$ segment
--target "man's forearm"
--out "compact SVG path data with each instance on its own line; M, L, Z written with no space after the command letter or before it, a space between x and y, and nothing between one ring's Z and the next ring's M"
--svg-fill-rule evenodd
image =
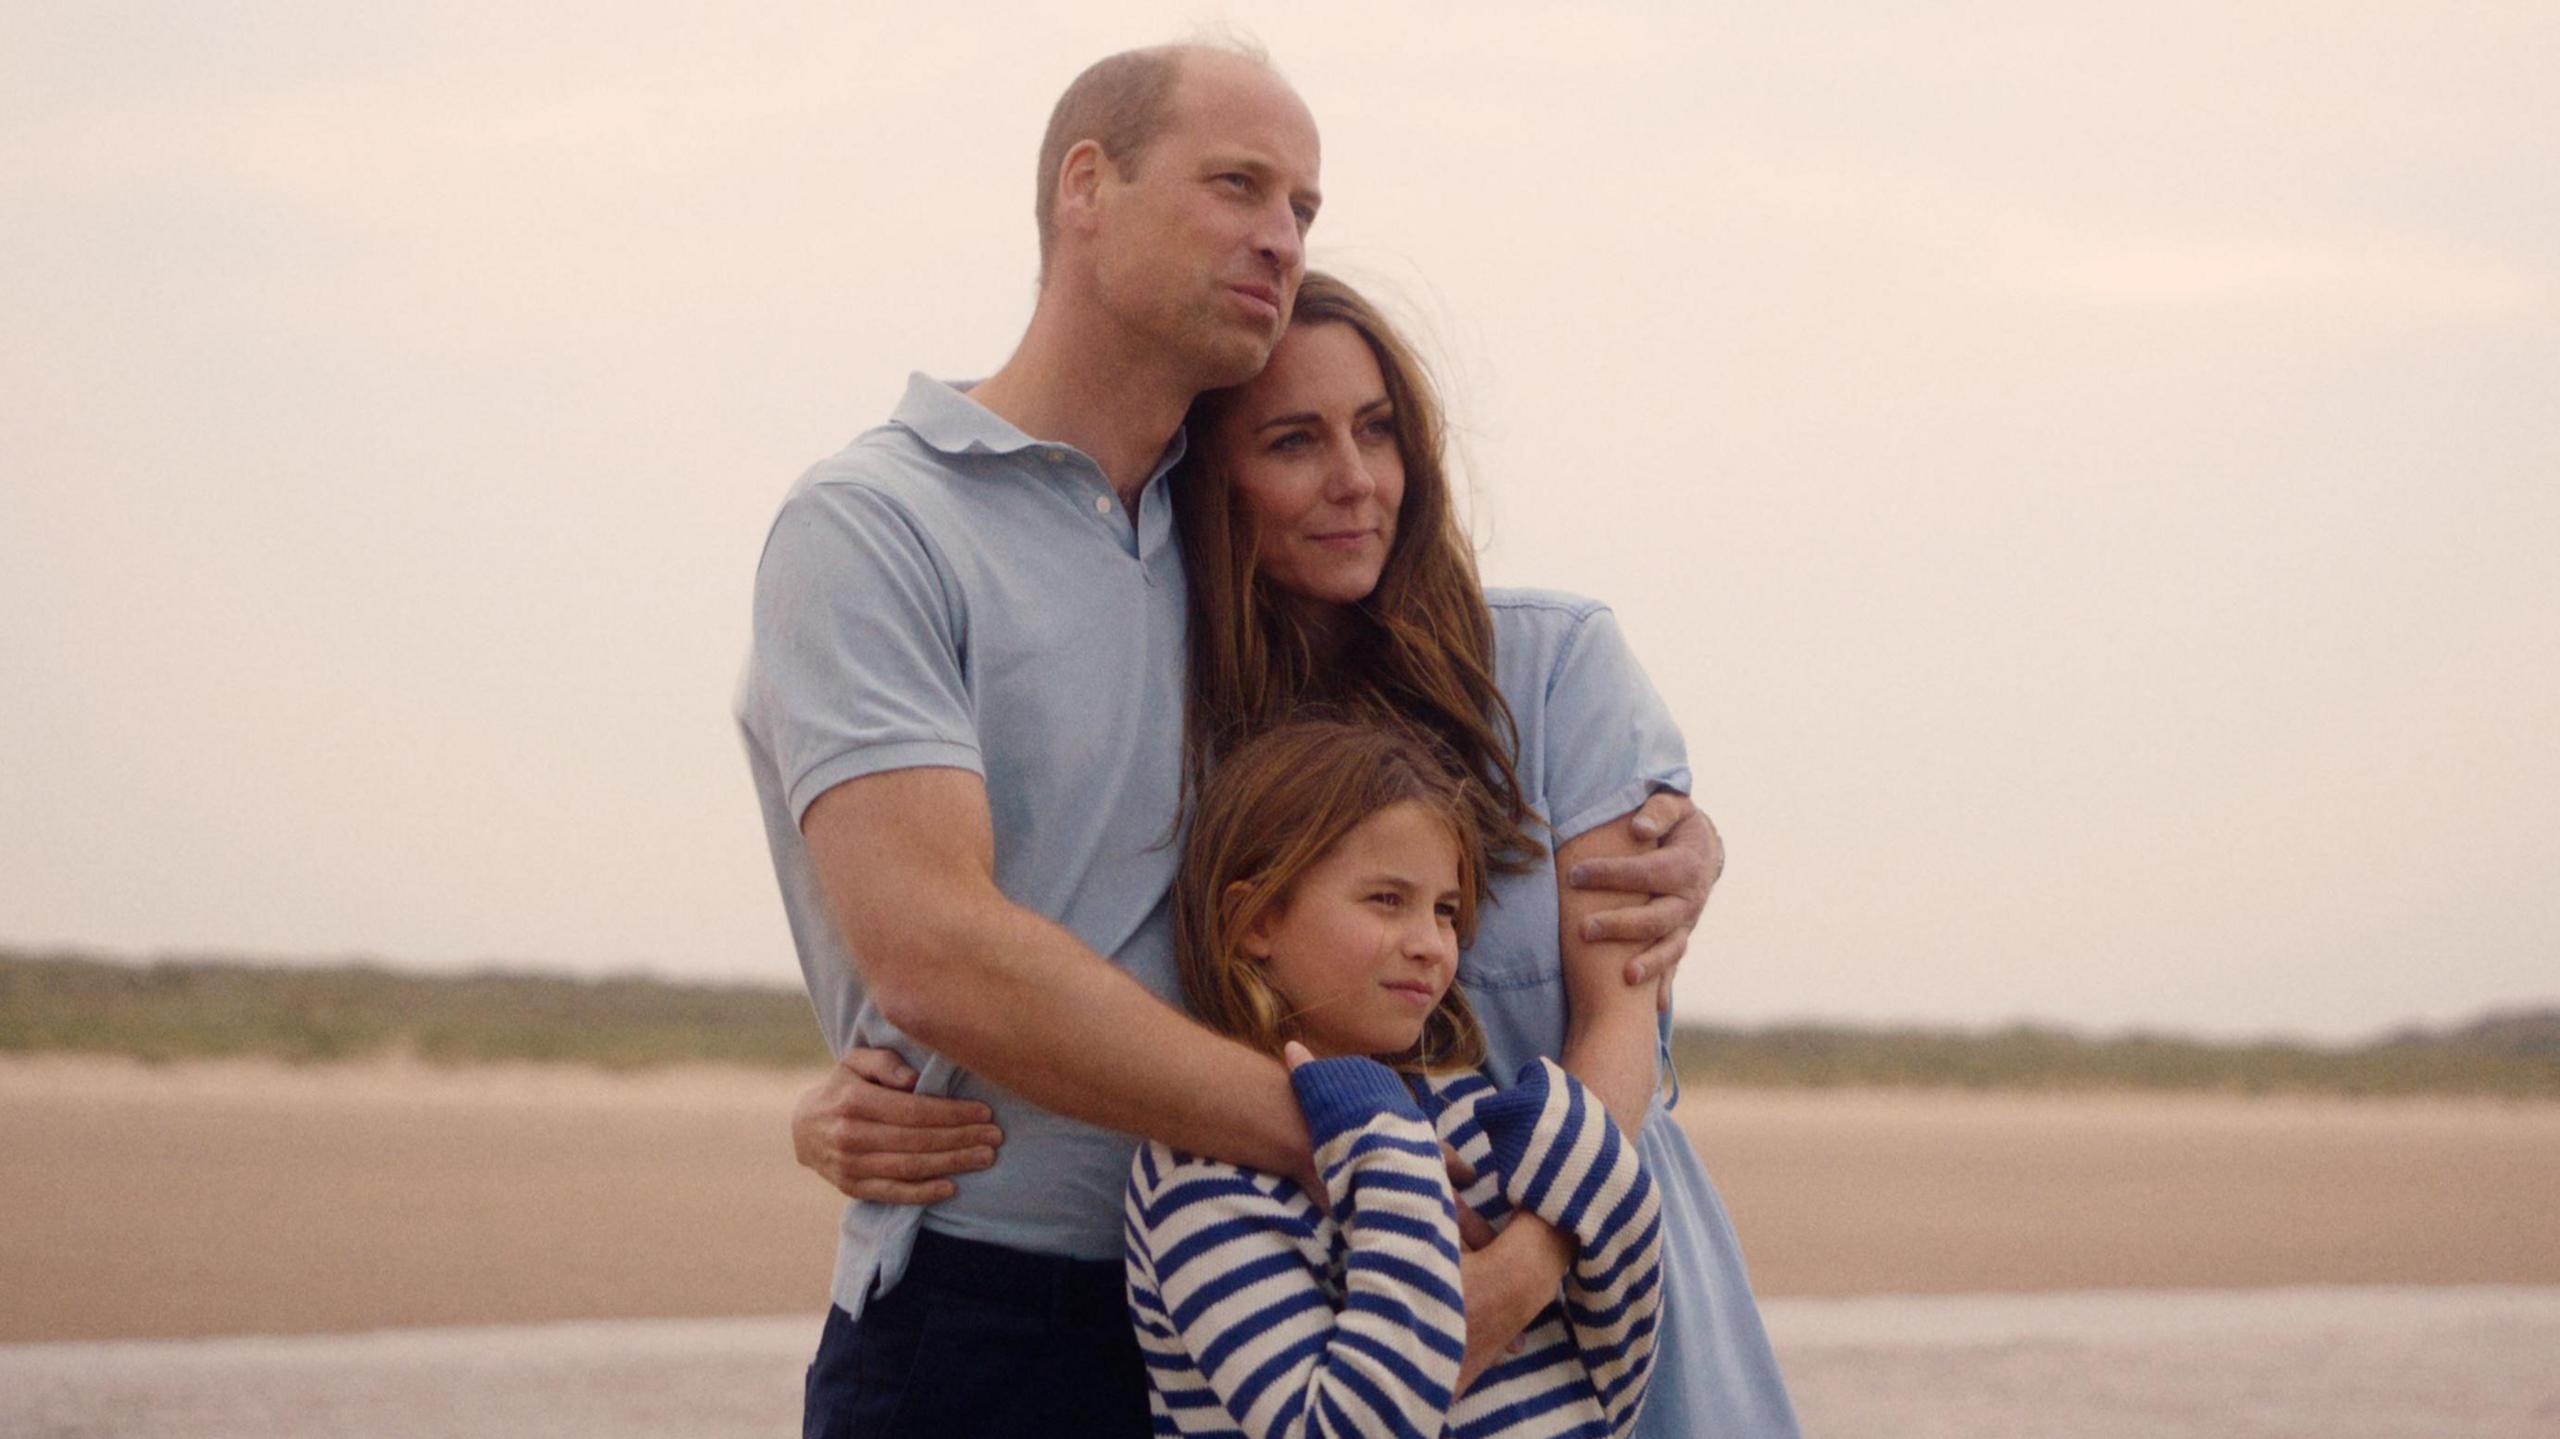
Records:
M1053 1112L1266 1171L1313 1177L1306 1132L1281 1064L1191 1023L1058 924L1011 902L995 881L992 825L979 778L966 770L921 768L872 775L831 788L809 806L801 826L822 893L872 996L894 1025L948 1058Z
M931 955L910 956L899 980L874 984L887 1016L904 1031L955 1062L1056 1113L1268 1172L1303 1176L1310 1172L1309 1140L1282 1064L1190 1021L1056 924L997 897L979 899L934 927Z

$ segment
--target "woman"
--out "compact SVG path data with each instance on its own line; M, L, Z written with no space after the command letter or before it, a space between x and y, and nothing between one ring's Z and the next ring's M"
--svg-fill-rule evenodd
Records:
M1561 1057L1633 1134L1664 1209L1665 1306L1651 1393L1636 1431L1643 1435L1794 1435L1796 1421L1747 1286L1738 1243L1710 1181L1665 1104L1651 1098L1664 1037L1570 1002L1565 976L1598 968L1576 962L1592 896L1559 887L1559 875L1626 842L1620 818L1656 788L1687 791L1690 780L1680 735L1603 605L1564 594L1480 588L1445 476L1441 409L1422 366L1377 309L1343 283L1312 271L1302 284L1290 327L1263 373L1247 385L1201 397L1191 419L1195 468L1176 489L1191 595L1192 678L1186 731L1194 787L1218 756L1312 702L1380 706L1433 732L1480 784L1479 825L1494 860L1490 899L1457 973L1483 1024L1494 1074L1511 1074L1537 1056ZM804 1158L829 1148L805 1105L794 1132Z

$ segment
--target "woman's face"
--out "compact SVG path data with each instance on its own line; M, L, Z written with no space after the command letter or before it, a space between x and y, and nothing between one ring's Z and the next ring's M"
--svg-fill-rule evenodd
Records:
M1343 605L1363 600L1375 589L1394 541L1405 481L1392 406L1376 358L1353 326L1321 321L1288 329L1261 375L1247 385L1222 417L1212 437L1238 500L1254 519L1259 537L1256 561L1259 574L1288 593L1316 603Z

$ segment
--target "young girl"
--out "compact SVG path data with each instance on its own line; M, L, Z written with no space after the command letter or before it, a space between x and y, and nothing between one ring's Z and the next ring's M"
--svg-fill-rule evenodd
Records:
M1650 1368L1659 1301L1660 1221L1652 1185L1598 1101L1552 1061L1537 1060L1500 1093L1477 1072L1485 1040L1454 978L1459 948L1472 929L1484 855L1468 788L1430 740L1379 725L1321 719L1284 724L1237 748L1203 785L1175 888L1178 959L1190 1011L1208 1025L1288 1059L1326 1190L1322 1208L1293 1181L1150 1143L1137 1153L1126 1203L1128 1301L1148 1363L1157 1433L1270 1435L1624 1435L1632 1425ZM1447 1143L1478 1176L1459 1198L1497 1227L1524 1209L1569 1238L1578 1252L1563 1288L1510 1353L1453 1400L1465 1339L1457 1224L1440 1145Z

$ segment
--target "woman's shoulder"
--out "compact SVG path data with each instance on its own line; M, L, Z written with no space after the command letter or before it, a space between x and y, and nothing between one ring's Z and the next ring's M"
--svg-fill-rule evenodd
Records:
M1542 626L1569 629L1610 608L1603 600L1566 591L1533 587L1491 586L1484 589L1485 602L1497 626Z
M1592 644L1597 633L1605 649L1616 629L1611 607L1601 600L1560 590L1496 586L1484 592L1493 627L1497 681L1516 712L1524 705L1542 702L1547 685L1571 657Z

